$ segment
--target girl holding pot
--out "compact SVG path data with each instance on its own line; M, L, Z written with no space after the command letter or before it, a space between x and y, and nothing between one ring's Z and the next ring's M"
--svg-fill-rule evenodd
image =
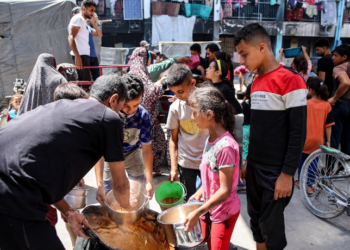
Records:
M215 88L210 86L196 89L189 98L189 102L192 110L192 117L198 125L199 129L209 129L209 135L203 152L202 161L200 166L202 182L202 186L194 195L190 197L189 202L194 199L198 201L203 197L205 203L200 207L188 215L185 222L186 227L185 231L192 231L200 218L202 228L207 228L207 224L211 222L211 235L207 243L209 250L229 249L230 241L233 230L240 212L240 201L236 191L236 187L238 183L240 161L239 152L239 146L233 137L234 129L234 110L231 104L228 103L221 92ZM207 216L201 216L208 212ZM204 239L207 236L203 235Z

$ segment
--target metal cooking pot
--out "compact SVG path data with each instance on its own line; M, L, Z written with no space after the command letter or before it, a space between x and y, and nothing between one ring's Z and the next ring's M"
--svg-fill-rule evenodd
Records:
M87 202L87 193L89 190L88 188L75 186L64 198L70 206L74 209L80 209L85 207Z
M199 220L192 232L185 232L184 229L185 229L184 222L188 214L204 204L200 202L193 202L179 205L169 209L165 211L158 215L157 220L163 228L169 244L173 247L179 249L192 249L197 247L201 245L206 242L210 235L209 232L205 234L209 236L207 238L203 238L202 230L201 225ZM205 230L210 230L206 228Z
M143 211L148 204L149 198L148 200L141 190L140 192L139 190L137 199L139 208L137 210L130 212L118 212L114 210L110 207L111 202L116 202L113 191L112 189L111 191L109 191L106 198L107 202L108 210L108 214L109 218L118 224L131 224L135 222L140 219L141 216ZM132 182L130 179L130 186L132 186Z

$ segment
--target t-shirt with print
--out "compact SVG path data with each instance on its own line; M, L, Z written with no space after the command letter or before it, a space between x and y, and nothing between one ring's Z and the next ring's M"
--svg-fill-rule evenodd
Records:
M306 139L304 147L303 152L307 154L310 154L318 149L321 143L322 146L325 132L325 128L334 125L334 121L332 113L332 109L330 103L322 100L317 100L309 99L307 102L307 130Z
M145 109L140 105L134 114L128 115L120 111L120 116L123 120L124 136L123 143L124 147L123 152L126 153L130 153L141 147L141 144L146 145L151 145L152 141L152 130L151 123L149 115Z
M203 154L200 170L201 170L202 190L204 201L207 202L217 191L220 187L220 180L219 173L220 169L231 167L234 168L233 176L232 189L230 195L220 204L209 211L211 221L214 223L219 223L228 219L233 215L239 212L241 204L236 189L238 183L239 169L240 164L239 147L237 143L229 132L227 132L213 142L207 140Z
M193 119L191 119L192 111L190 106L186 104L187 103L178 99L170 106L166 127L171 130L174 129L179 128L178 139L178 163L181 167L193 169L199 169L201 158L207 137L208 137L208 130L203 130L199 128Z
M69 27L73 26L78 27L80 28L75 38L74 38L79 55L86 55L90 56L89 36L89 32L86 21L81 14L76 14L78 15L73 16L69 24ZM71 50L71 55L75 55L74 54Z

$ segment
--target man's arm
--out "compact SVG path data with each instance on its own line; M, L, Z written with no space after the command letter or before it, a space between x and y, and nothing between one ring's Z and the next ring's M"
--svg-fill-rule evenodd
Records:
M339 98L344 95L349 88L350 86L350 80L346 72L342 72L337 78L340 83L338 88L335 93L334 96L328 99L328 102L334 105Z
M82 69L82 61L76 46L75 39L75 38L78 33L80 29L80 27L79 26L75 26L71 25L70 32L68 37L68 41L71 49L75 56L75 66L79 68L77 69Z
M90 236L86 235L82 228L82 224L83 225L87 228L91 228L89 224L85 218L79 211L75 210L71 207L70 208L69 204L63 199L53 205L65 216L63 217L65 217L75 233L80 237L85 238L83 239L88 239L89 237Z
M319 71L318 74L318 78L322 80L323 81L325 81L326 72L322 71Z
M171 162L171 171L169 177L169 178L172 182L177 180L178 178L178 136L179 128L175 128L177 129L171 129L171 135L169 143L169 150Z
M145 167L146 184L146 188L147 194L151 200L154 191L153 186L153 155L152 146L151 144L149 145L142 145L142 149L143 159Z
M96 177L97 187L96 199L98 200L101 205L106 206L106 196L103 184L103 180L104 162L104 157L103 157L95 164L94 168Z
M124 208L129 208L130 206L130 201L129 203L130 195L130 186L129 181L126 175L125 166L125 162L123 161L119 161L121 162L109 162L110 169L113 182L113 189L114 195L118 203Z
M90 20L90 21L92 25L95 30L91 32L93 33L91 33L92 35L93 36L100 37L104 36L103 35L100 29L96 23L95 18L95 16L93 16Z
M326 140L326 146L329 147L330 147L331 139L331 131L332 129L330 125L329 127L327 127L325 128Z

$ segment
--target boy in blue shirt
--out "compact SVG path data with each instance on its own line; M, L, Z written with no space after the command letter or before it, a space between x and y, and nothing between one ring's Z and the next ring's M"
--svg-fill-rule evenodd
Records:
M153 166L152 137L152 129L149 115L145 109L140 105L144 91L144 86L142 80L137 75L127 74L122 77L122 79L128 87L128 91L126 101L120 113L119 114L123 121L124 137L123 150L125 161L125 168L129 179L137 181L142 184L142 188L146 191L146 194L150 199L153 195L153 174L152 176ZM96 176L98 186L97 195L97 200L102 204L106 202L105 194L112 190L113 185L108 163L105 163L104 167L98 164L95 166Z

